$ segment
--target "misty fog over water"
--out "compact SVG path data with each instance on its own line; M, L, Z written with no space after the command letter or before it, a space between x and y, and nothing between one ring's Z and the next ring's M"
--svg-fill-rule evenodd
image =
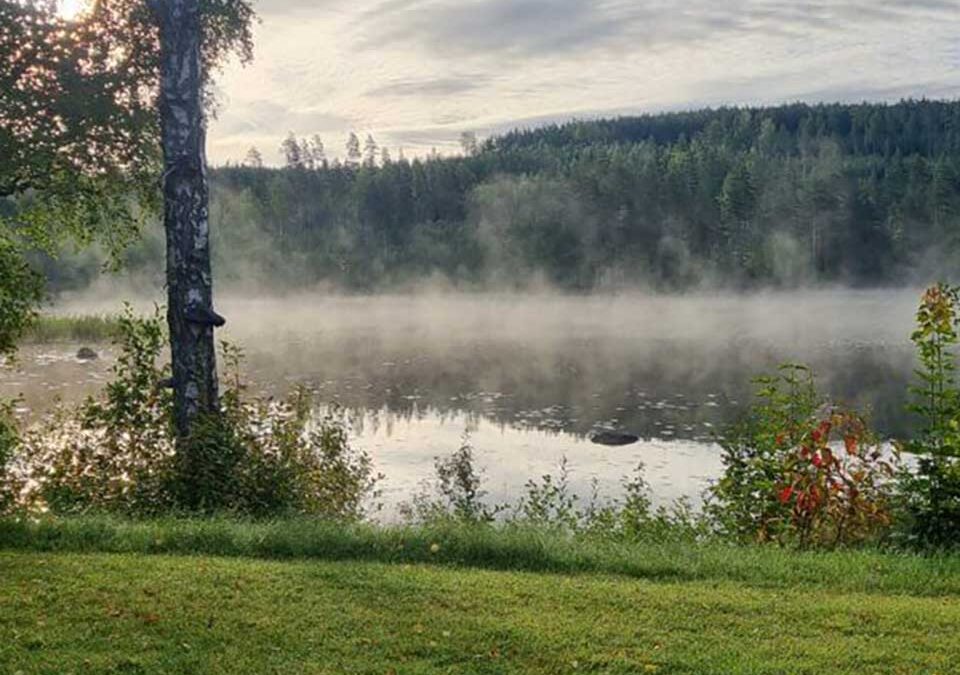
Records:
M245 298L226 294L218 306L229 322L221 336L243 346L247 355L247 375L256 389L280 395L299 383L316 392L320 406L339 405L350 424L354 444L372 454L378 470L385 474L384 501L388 507L404 500L432 471L433 458L454 451L467 431L493 499L515 498L526 480L556 469L561 457L568 457L575 491L585 497L595 477L604 492L615 491L621 477L643 460L658 503L686 494L696 500L704 484L721 470L715 434L741 414L752 395L752 379L786 361L810 364L824 390L837 399L868 410L879 432L894 437L909 430L905 395L915 361L909 339L919 290L821 290L754 294L647 295L639 292L614 295L495 294L352 297L305 294L276 298ZM110 349L97 362L82 365L73 358L77 345L25 347L17 370L3 374L0 395L24 393L24 408L46 408L54 394L71 400L96 390L108 376ZM604 427L639 434L641 443L615 449L592 444L585 436ZM74 300L56 307L63 313L116 312L119 302Z

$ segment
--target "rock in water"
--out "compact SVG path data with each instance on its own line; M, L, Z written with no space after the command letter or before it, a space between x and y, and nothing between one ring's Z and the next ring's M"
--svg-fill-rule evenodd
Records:
M622 446L634 444L640 440L638 436L627 433L611 431L600 431L590 434L589 439L596 444L610 446Z
M78 350L76 357L77 359L83 361L88 361L97 360L99 357L98 353L92 349L88 347L83 347Z

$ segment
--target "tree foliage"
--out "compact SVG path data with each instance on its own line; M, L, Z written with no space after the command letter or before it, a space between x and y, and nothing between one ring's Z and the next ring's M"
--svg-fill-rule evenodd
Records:
M65 237L83 245L97 239L114 255L135 237L143 220L156 212L159 200L160 145L156 105L159 52L157 28L144 0L96 0L74 20L57 15L55 0L0 0L0 158L0 247L11 260L34 248L54 254ZM252 53L251 21L254 17L249 0L203 0L204 60L210 73L233 52L248 60ZM33 307L38 300L36 284L19 285L4 276L0 290L3 305ZM10 349L23 322L4 320L0 322L0 347Z
M894 105L835 105L721 110L569 124L510 134L487 141L460 157L364 162L360 137L354 134L346 145L347 162L301 161L302 149L319 145L292 137L287 169L228 167L213 171L212 225L221 250L230 248L230 258L216 261L226 280L311 285L323 280L354 289L371 289L439 274L461 285L526 284L537 278L574 290L639 283L668 289L703 284L735 286L831 283L886 284L913 280L916 272L955 271L960 247L960 103L907 101Z

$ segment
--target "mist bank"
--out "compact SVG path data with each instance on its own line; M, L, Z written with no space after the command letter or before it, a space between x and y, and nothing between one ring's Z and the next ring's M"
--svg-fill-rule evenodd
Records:
M297 154L284 169L227 166L212 171L211 222L217 281L223 287L277 291L318 287L365 292L436 285L462 290L552 287L569 291L641 287L658 290L709 288L803 287L830 284L888 286L956 276L960 215L960 102L906 101L896 105L798 105L758 109L731 109L574 123L514 133L492 139L460 157L406 161L372 156L343 164ZM162 287L163 241L159 226L151 226L127 255L124 285L148 289ZM55 260L36 259L56 292L84 287L98 277L101 257L94 251Z
M316 293L252 296L221 293L217 307L228 323L217 335L245 348L249 376L256 387L281 396L294 381L315 390L322 401L336 402L358 415L382 410L384 423L436 413L443 415L475 414L497 424L548 429L582 435L609 421L644 436L697 439L735 418L752 397L753 377L773 371L783 362L805 362L814 369L823 388L835 398L870 411L883 434L906 434L911 427L904 396L916 365L910 338L920 290L844 290L663 294L632 292L609 294L423 292L418 294L354 295ZM55 311L69 315L114 314L122 296L92 295L64 297ZM71 374L39 377L36 381L75 381L74 347L65 351ZM137 310L150 311L162 294L138 299Z

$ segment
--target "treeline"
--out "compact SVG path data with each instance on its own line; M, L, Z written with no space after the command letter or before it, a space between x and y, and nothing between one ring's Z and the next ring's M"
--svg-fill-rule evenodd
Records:
M640 283L662 288L683 288L705 283L738 286L843 282L866 285L904 282L916 271L948 275L957 260L960 217L960 102L906 101L893 105L792 105L773 108L736 108L570 123L511 133L466 147L463 156L407 160L377 151L370 137L362 154L353 135L346 161L302 161L301 153L287 152L289 166L279 169L245 165L214 170L212 220L221 279L300 285L328 282L354 289L369 290L436 275L462 285L523 285L535 279L573 290ZM158 242L148 240L130 253L134 271L160 260ZM284 140L285 148L323 148L320 139L300 140ZM59 263L48 270L61 281L78 273Z

